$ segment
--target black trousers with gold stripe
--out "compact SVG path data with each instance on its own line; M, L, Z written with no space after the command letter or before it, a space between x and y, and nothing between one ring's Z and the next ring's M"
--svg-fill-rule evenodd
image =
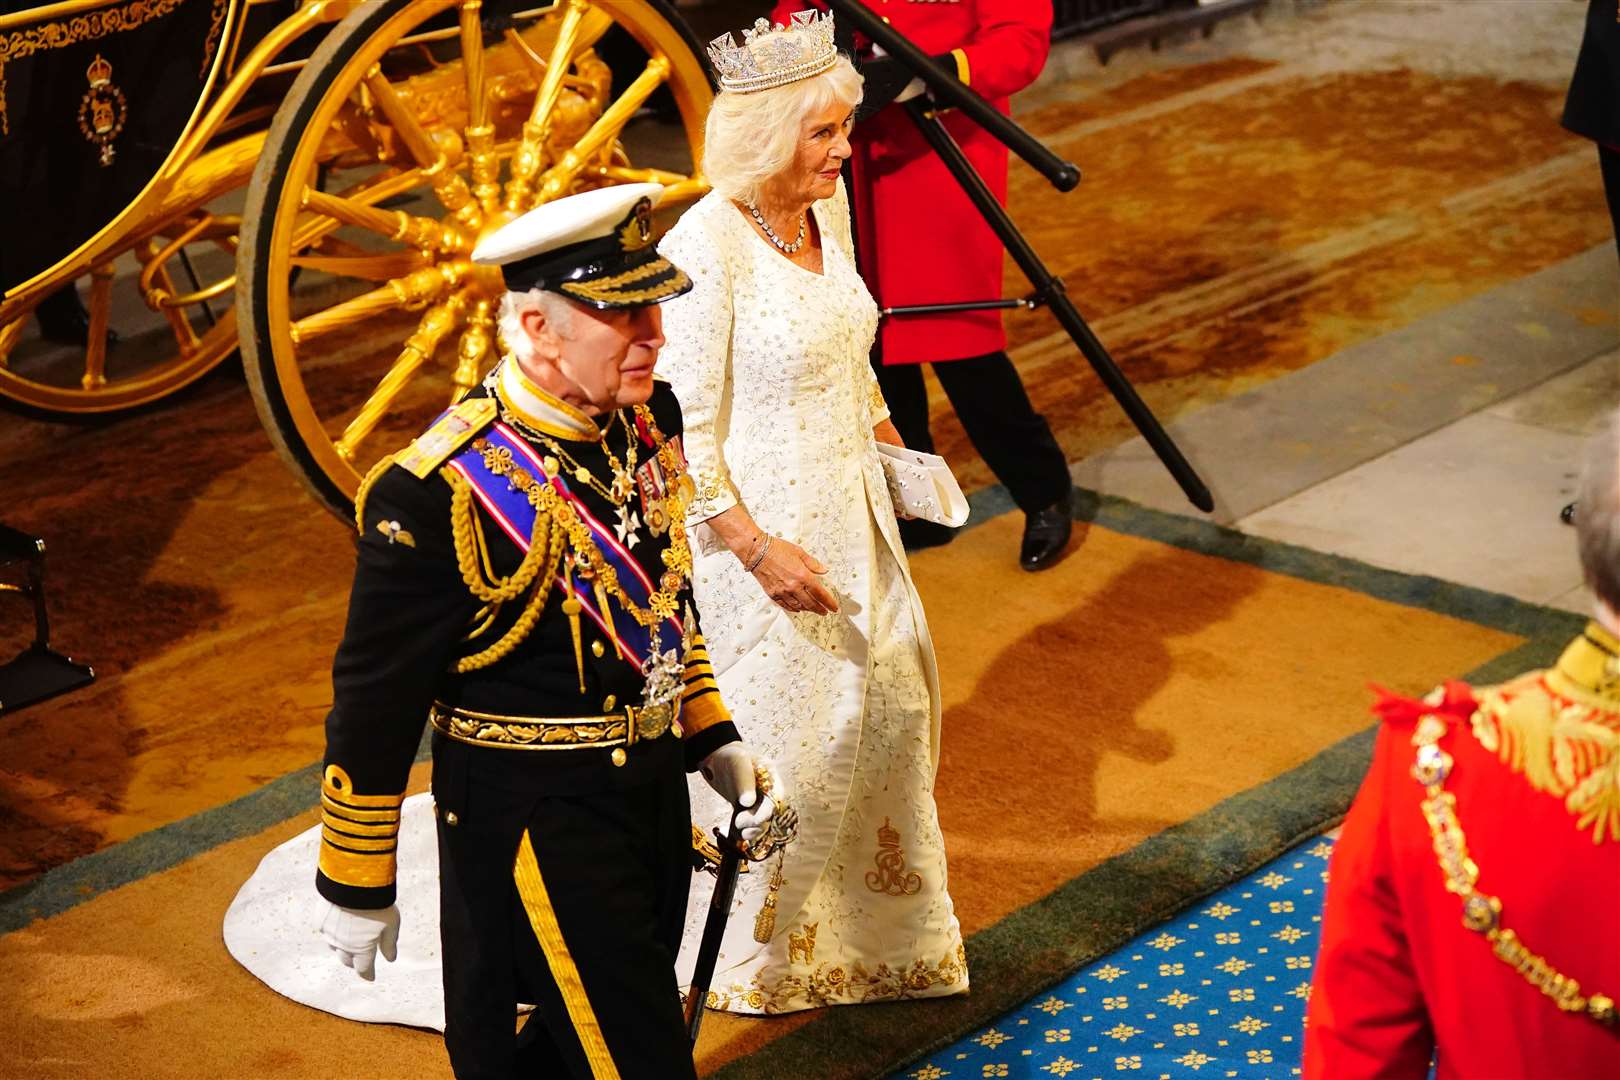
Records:
M645 1080L695 1077L673 973L682 932L691 871L689 800L676 740L633 748L631 768L597 774L594 750L545 754L475 748L435 739L435 779L441 876L441 929L446 1007L446 1044L457 1080ZM532 1002L538 1009L514 1036L515 1004Z

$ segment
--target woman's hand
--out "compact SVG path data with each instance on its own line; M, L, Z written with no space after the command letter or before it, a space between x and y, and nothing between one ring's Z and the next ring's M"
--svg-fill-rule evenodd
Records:
M770 537L768 547L751 572L774 602L789 612L807 612L815 614L830 614L839 611L836 597L818 579L829 571L826 566L795 544L778 537Z
M905 443L891 419L885 419L873 427L873 434L876 441L905 449Z
M739 504L709 519L705 522L754 576L774 602L786 610L828 614L838 611L837 598L817 579L829 569L796 545L779 537L769 536L759 528L745 508Z

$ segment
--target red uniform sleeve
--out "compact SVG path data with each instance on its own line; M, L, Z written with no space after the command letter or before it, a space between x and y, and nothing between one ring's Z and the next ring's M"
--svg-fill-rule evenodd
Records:
M1049 51L1052 10L1050 0L980 0L976 8L978 24L970 40L956 50L959 77L982 96L989 99L1007 97L1032 83L1043 68Z
M1391 848L1386 818L1395 783L1414 783L1405 775L1410 761L1409 725L1385 724L1379 732L1371 768L1347 816L1331 862L1321 933L1320 954L1308 1006L1303 1072L1307 1080L1426 1078L1433 1049L1433 1037L1412 962L1391 873Z

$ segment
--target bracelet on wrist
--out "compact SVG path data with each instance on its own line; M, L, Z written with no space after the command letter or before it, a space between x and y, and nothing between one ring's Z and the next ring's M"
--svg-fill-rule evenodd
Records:
M768 552L772 539L769 534L765 534L763 542L758 552L750 562L745 565L746 572L753 573L762 562Z

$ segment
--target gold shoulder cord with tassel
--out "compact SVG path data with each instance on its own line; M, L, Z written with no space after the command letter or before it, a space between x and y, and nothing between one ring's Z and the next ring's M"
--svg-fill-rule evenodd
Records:
M490 570L469 482L448 467L440 472L452 490L451 521L458 566L466 585L474 596L490 604L499 604L516 598L532 586L527 602L515 623L499 640L483 650L458 660L453 669L460 674L492 665L509 655L532 631L549 597L554 568L561 563L567 544L567 531L554 527L549 515L537 511L528 551L512 576L497 580Z
M365 531L364 524L364 513L365 503L371 489L381 477L395 462L395 454L389 454L380 459L366 474L357 490L354 502L354 518L357 532L363 535Z

